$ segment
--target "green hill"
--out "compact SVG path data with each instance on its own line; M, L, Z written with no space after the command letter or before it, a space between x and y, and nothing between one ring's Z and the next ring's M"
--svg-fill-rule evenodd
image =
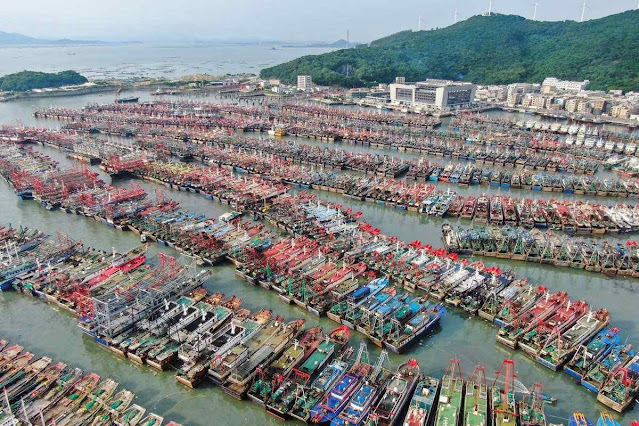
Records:
M0 78L0 91L11 91L20 92L34 89L51 88L56 88L68 85L76 85L85 83L88 81L85 77L74 71L68 70L57 73L50 73L30 71L23 71L16 73L6 75Z
M267 78L279 78L288 83L294 83L298 74L311 75L314 83L349 87L391 82L396 76L405 76L407 81L416 81L428 78L440 78L471 81L480 84L505 84L515 82L539 82L548 76L574 80L591 80L591 89L610 89L639 90L639 9L580 23L572 21L554 22L534 21L511 15L476 16L446 28L424 31L404 31L352 49L344 49L320 55L305 56L292 61L261 70L261 76Z

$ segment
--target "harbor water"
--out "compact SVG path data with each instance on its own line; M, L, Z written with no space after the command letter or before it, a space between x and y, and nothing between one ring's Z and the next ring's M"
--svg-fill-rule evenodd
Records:
M137 394L135 402L161 415L188 425L206 425L277 424L281 422L267 415L263 408L249 402L240 402L209 385L193 390L178 385L172 372L156 372L146 367L136 366L107 352L81 333L72 316L40 301L11 292L0 294L0 337L23 345L30 350L113 378ZM566 374L552 372L519 352L507 349L495 342L496 326L450 308L438 328L409 349L405 355L390 355L394 368L408 357L416 358L425 374L441 377L451 357L459 358L466 377L478 363L486 366L489 379L505 357L515 359L520 391L536 382L543 383L545 393L560 399L556 405L545 407L549 422L566 424L571 411L582 410L592 419L605 409L592 394ZM613 325L619 327L622 337L632 343L639 341L639 279L611 277L578 270L484 258L486 264L515 270L520 277L528 277L531 284L544 285L554 291L567 291L573 300L584 299L594 308L605 307L610 311ZM123 252L140 243L136 234L119 231L83 217L43 209L32 201L21 201L5 181L0 181L0 221L2 225L28 226L49 232L62 231L92 247ZM356 201L334 193L317 192L322 198L363 211L362 219L389 234L406 241L417 240L441 248L441 228L443 220L375 204ZM234 294L244 299L243 307L253 310L266 307L289 319L305 317L307 328L320 324L327 332L336 326L327 318L319 319L296 307L282 304L275 293L251 286L235 276L231 266L215 266L213 275L205 284L208 290ZM32 118L34 108L56 105L77 108L92 102L112 102L113 94L102 94L48 99L29 99L0 104L0 123L56 128L61 126L60 122ZM170 190L145 181L135 181L148 191L160 188L189 210L215 217L230 210L228 206L208 200L197 194ZM33 148L44 152L68 167L73 163L58 151L40 146ZM463 190L452 185L450 189L465 194L493 193L496 189L471 187ZM624 425L639 416L639 409L635 408L616 416ZM545 196L540 193L512 190L510 195L521 197ZM335 145L347 149L384 152L373 148ZM358 345L360 335L353 331L350 344ZM613 241L625 241L629 236L605 236ZM150 248L175 254L172 249L155 245ZM126 185L130 182L120 178L113 184ZM380 352L371 345L371 356ZM106 174L100 174L104 180L111 180Z

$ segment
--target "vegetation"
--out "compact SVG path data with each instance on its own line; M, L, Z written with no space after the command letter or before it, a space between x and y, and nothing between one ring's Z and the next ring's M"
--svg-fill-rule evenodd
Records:
M24 71L0 77L0 91L14 91L18 92L44 88L57 88L62 86L82 84L88 81L85 77L74 71L68 70L57 73L49 73L30 71Z
M349 87L391 82L396 76L405 76L407 81L417 81L429 78L440 78L470 81L480 84L506 84L514 82L539 82L548 76L574 80L591 80L591 89L610 89L639 90L639 9L580 23L572 21L556 22L531 21L518 16L508 15L476 16L446 28L427 31L404 31L352 49L344 49L320 55L305 56L292 61L262 70L261 76L267 78L279 78L288 83L294 83L298 74L311 75L315 83Z

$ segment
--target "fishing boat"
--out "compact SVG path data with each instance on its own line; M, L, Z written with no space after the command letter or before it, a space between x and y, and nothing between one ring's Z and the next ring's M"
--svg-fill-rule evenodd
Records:
M0 373L0 385L11 385L14 381L21 377L23 373L23 369L27 367L34 357L34 354L30 352L23 352L10 361L1 368ZM2 386L3 390L6 387Z
M544 409L543 389L541 383L535 383L532 387L529 397L522 399L519 403L519 418L521 426L546 426L547 424Z
M303 362L298 368L294 368L280 383L279 386L275 387L266 404L267 412L280 418L286 419L290 408L296 402L297 394L300 387L306 386L314 375L323 368L327 361L331 359L336 353L340 353L350 338L350 330L345 326L341 326L331 332Z
M322 370L315 380L310 385L308 390L296 395L296 399L290 411L290 416L302 421L308 421L311 414L311 410L319 403L322 398L336 383L349 369L348 355L345 357L341 357L335 360Z
M458 359L451 359L441 382L441 388L437 405L436 414L434 425L439 426L459 425L461 417L463 413L462 411L464 383L461 371L460 363Z
M628 363L632 359L635 357L636 353L632 345L624 343L617 343L612 349L609 354L593 365L582 378L581 384L590 390L598 393L611 374Z
M560 337L560 335L570 327L589 310L589 306L586 302L582 301L573 302L569 300L566 303L545 319L540 319L536 326L530 328L528 332L523 334L519 340L518 345L523 351L532 356L536 356L542 348L546 347L549 340L553 340Z
M588 341L597 333L609 324L610 316L608 311L604 309L600 309L594 313L590 311L575 322L573 326L568 329L560 335L558 331L546 339L546 343L537 356L537 360L543 365L556 371L564 365L575 352L582 343Z
M360 287L355 290L346 297L346 300L343 300L333 306L327 313L327 317L337 322L342 322L346 313L349 309L353 309L364 303L369 296L376 294L384 289L388 284L388 279L384 277L374 279L366 285Z
M43 371L52 361L49 357L42 357L31 363L33 357L27 357L21 361L22 357L17 357L14 361L12 369L4 374L0 381L0 388L7 390L7 395L12 395L16 389L18 389L25 384L28 383Z
M517 405L515 397L514 383L515 373L513 360L505 359L502 363L492 386L491 393L491 409L493 417L493 426L517 426L519 423L518 418Z
M572 358L564 367L564 371L581 382L587 372L610 353L614 347L618 345L620 341L619 333L617 327L611 327L600 331L593 339L586 343L582 343L576 350Z
M371 310L387 301L392 299L396 294L398 289L394 286L387 286L387 281L376 291L372 292L360 302L354 303L351 302L345 315L341 322L348 327L355 330L357 324L366 312Z
M67 390L62 398L56 402L56 404L45 412L44 415L46 421L60 422L64 418L73 414L83 403L86 397L95 389L99 382L100 376L94 373L88 373L76 382Z
M20 400L28 404L41 396L51 388L62 375L67 367L68 366L64 363L59 362L51 364L34 378L24 383L23 385L14 387L8 394L11 400Z
M426 426L431 424L434 419L434 413L436 408L435 401L439 392L439 380L435 378L426 376L420 376L417 381L414 393L409 404L407 413L404 419L403 424L407 426Z
M131 404L135 394L129 390L123 389L116 394L111 401L108 402L102 415L96 417L91 424L91 426L109 426L119 418Z
M409 399L413 395L414 389L420 376L419 375L420 369L416 360L410 359L401 365L394 376L388 384L384 393L379 402L374 406L365 423L377 425L393 425L397 423L400 415Z
M78 423L91 422L99 411L101 411L110 400L119 384L111 379L106 379L100 383L87 399L88 399L82 406L77 409L72 418L68 419L70 425L75 421L72 419L77 419Z
M164 418L154 413L150 413L138 423L138 425L143 426L161 426L164 420Z
M304 357L305 349L300 345L290 344L303 332L305 320L295 320L288 323L281 323L276 321L273 325L274 329L270 333L267 327L263 328L240 353L240 361L229 375L227 381L222 385L223 391L241 400L249 389L254 377L260 373L259 366L269 364L287 348L292 358L279 358L273 367L277 370L290 370Z
M560 292L555 294L546 293L545 297L538 300L536 304L529 309L521 313L510 323L500 328L496 336L497 341L513 349L517 348L520 339L540 322L551 316L556 311L569 301L565 292Z
M478 311L478 316L491 322L495 321L497 315L504 305L510 302L522 293L528 291L532 291L532 287L528 285L528 281L524 279L522 280L516 280L512 282L507 286L500 290L489 293L480 309Z
M569 419L568 426L593 426L592 422L588 419L584 413L580 412L574 412Z
M272 395L284 381L291 371L312 354L324 338L323 330L319 325L307 331L299 341L295 340L283 352L280 357L275 360L266 367L257 366L257 374L247 393L249 399L261 405L265 405Z
M350 370L339 379L329 392L328 391L321 401L310 410L309 417L310 422L316 424L327 424L336 419L347 404L352 396L358 391L362 382L368 375L371 369L369 364L362 362L361 356L364 355L360 345L360 350L353 366Z
M621 426L621 424L616 420L613 417L610 412L602 412L601 411L600 416L597 420L597 426Z
M0 371L4 371L5 367L11 363L24 349L24 347L16 344L10 346L6 345L4 350L0 354Z
M639 355L635 355L629 362L615 371L613 371L600 390L597 396L597 400L617 412L623 412L634 400L636 395L639 390Z
M391 326L384 339L384 347L396 353L401 353L412 343L431 330L438 324L442 317L446 312L446 308L441 304L436 304L432 305L427 302L414 302L409 305L407 312L398 311L394 318L390 319Z
M488 388L486 383L485 370L484 366L476 366L473 372L466 383L466 388L464 400L464 406L463 421L465 426L484 426L488 424L489 417L488 414Z
M232 370L236 369L241 363L245 361L252 352L259 349L263 342L275 334L282 327L283 318L279 317L272 319L270 311L265 311L264 319L266 323L260 324L256 320L248 324L255 325L254 327L245 327L246 330L227 343L222 345L215 355L213 361L210 362L208 373L213 382L219 385L223 384L228 378Z
M83 376L82 370L75 368L76 369L65 370L44 388L39 389L40 393L36 394L29 404L28 411L28 417L32 418L37 415L38 416L54 406L63 400L70 390L80 381Z
M113 422L114 425L119 426L135 426L139 424L145 413L146 409L136 404L133 404L127 409L121 415L118 419Z

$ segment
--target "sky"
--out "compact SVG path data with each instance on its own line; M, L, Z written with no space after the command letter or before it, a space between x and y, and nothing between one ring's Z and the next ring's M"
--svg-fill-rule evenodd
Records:
M452 25L455 9L460 20L485 12L488 8L489 0L211 0L0 0L2 11L0 15L0 30L19 33L42 38L67 38L112 41L132 40L149 41L246 40L315 41L333 41L345 37L348 29L351 41L366 42L403 30L417 29L420 15L423 29ZM492 10L499 13L520 15L529 18L533 16L534 3L538 3L537 20L580 20L583 0L492 0ZM639 7L639 0L588 0L584 19L593 19Z

